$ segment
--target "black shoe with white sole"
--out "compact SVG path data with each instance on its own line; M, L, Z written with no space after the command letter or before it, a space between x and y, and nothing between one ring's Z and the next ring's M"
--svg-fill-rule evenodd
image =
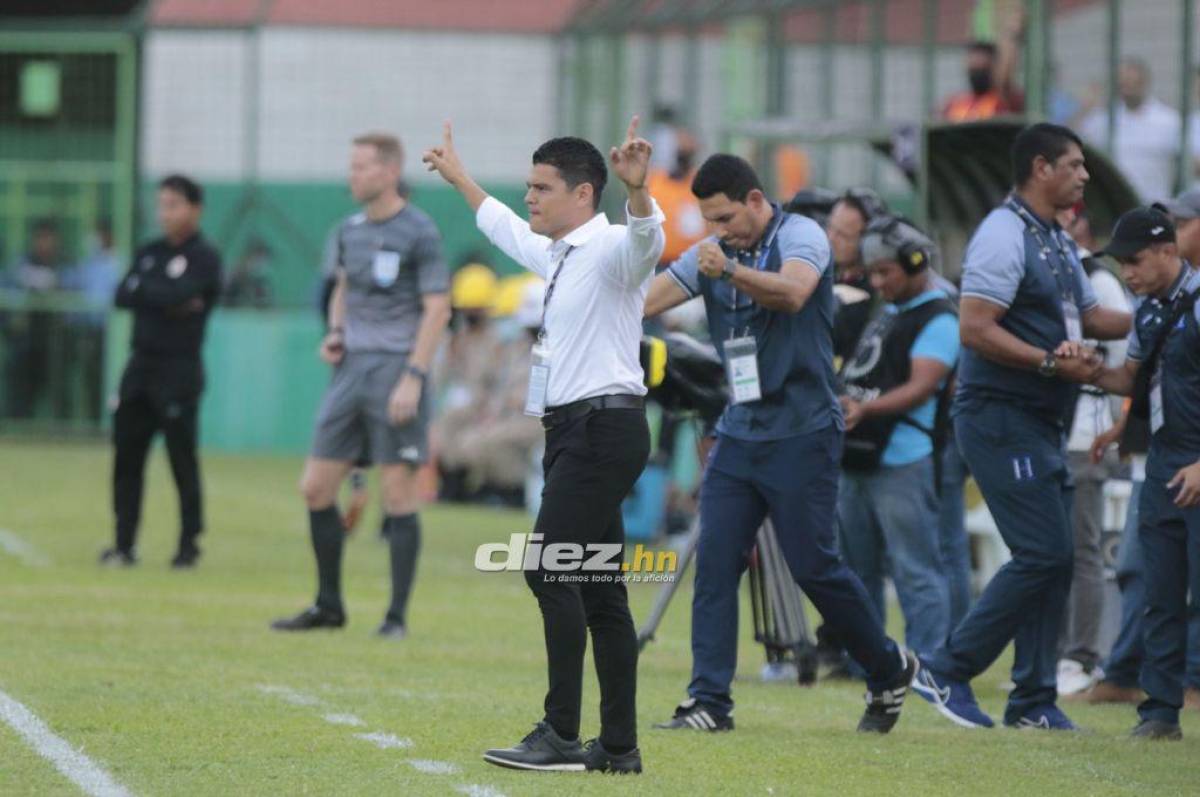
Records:
M115 547L104 550L99 557L99 563L104 566L115 567L134 567L138 562L138 558L132 549L128 550L123 550Z
M561 738L549 723L542 721L520 743L509 748L487 750L482 757L486 762L499 766L514 769L537 771L585 771L585 752L578 739L568 741Z
M730 731L734 730L734 722L731 715L717 712L699 703L693 698L688 698L677 707L671 719L666 722L655 724L655 728L672 730L687 729L711 732Z
M584 745L584 762L587 770L606 773L627 774L639 774L643 771L640 750L636 748L624 753L615 753L608 750L602 745L598 739L592 739Z
M886 734L894 727L899 718L900 712L909 688L920 667L917 657L909 651L901 651L904 662L902 671L880 691L868 690L865 696L866 709L857 728L858 732L870 732Z
M1133 730L1130 735L1134 738L1158 741L1162 740L1173 741L1178 741L1182 739L1182 733L1180 725L1159 720L1143 719Z

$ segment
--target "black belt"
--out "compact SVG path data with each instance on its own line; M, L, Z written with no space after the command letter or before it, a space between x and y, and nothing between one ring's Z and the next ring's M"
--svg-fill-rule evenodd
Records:
M584 399L560 406L548 408L541 419L543 428L548 431L560 425L587 415L594 411L608 409L644 409L644 397L627 394L612 394Z

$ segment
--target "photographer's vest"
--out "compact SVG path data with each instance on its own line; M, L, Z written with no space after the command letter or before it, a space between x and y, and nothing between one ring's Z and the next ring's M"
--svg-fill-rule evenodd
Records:
M844 364L839 374L839 393L860 402L869 401L909 381L911 374L911 349L919 334L933 318L949 313L957 316L957 308L949 298L937 298L895 313L882 313L864 330L852 358ZM951 373L938 393L934 427L928 428L906 415L864 418L854 429L846 433L844 444L843 465L848 471L871 471L878 469L897 423L907 423L928 434L933 439L935 460L942 447L948 411L948 394L954 378Z

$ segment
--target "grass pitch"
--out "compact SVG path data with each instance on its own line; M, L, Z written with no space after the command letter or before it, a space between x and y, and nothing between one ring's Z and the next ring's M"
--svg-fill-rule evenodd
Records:
M529 529L522 513L432 506L424 514L424 551L411 610L411 636L399 644L372 638L387 601L386 554L371 515L347 549L345 575L350 623L343 631L291 636L268 632L268 621L306 606L315 582L303 508L295 487L300 462L293 459L207 456L204 465L208 517L202 564L195 572L170 572L177 522L173 492L161 450L153 458L137 569L98 568L95 555L110 540L109 450L101 445L39 445L0 442L0 527L18 534L48 560L39 567L0 552L0 690L28 706L56 733L92 758L136 795L619 794L921 794L1183 795L1200 793L1200 715L1185 716L1183 744L1139 744L1124 737L1136 720L1132 707L1066 707L1086 734L958 730L913 695L897 728L886 738L853 732L862 707L860 686L825 682L812 689L757 682L762 653L749 637L748 601L744 602L735 733L714 736L651 730L682 699L689 676L689 588L681 590L656 641L644 652L640 665L639 716L646 773L640 777L514 773L482 763L481 750L518 741L539 717L545 679L540 617L519 573L477 573L472 566L475 547ZM80 793L6 725L0 723L0 795ZM975 683L982 705L998 719L1003 711L1005 661ZM589 664L582 733L596 735L598 694ZM630 593L636 619L645 618L657 587L634 584ZM356 735L388 734L412 746L383 748Z

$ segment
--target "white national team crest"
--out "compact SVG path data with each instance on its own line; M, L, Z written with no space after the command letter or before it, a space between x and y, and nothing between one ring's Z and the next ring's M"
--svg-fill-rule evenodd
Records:
M165 268L166 275L173 279L177 279L185 273L187 266L187 259L182 255L177 255L168 262Z
M387 287L393 284L398 276L400 264L400 253L392 251L377 251L374 256L373 263L373 277L376 284L381 287Z

